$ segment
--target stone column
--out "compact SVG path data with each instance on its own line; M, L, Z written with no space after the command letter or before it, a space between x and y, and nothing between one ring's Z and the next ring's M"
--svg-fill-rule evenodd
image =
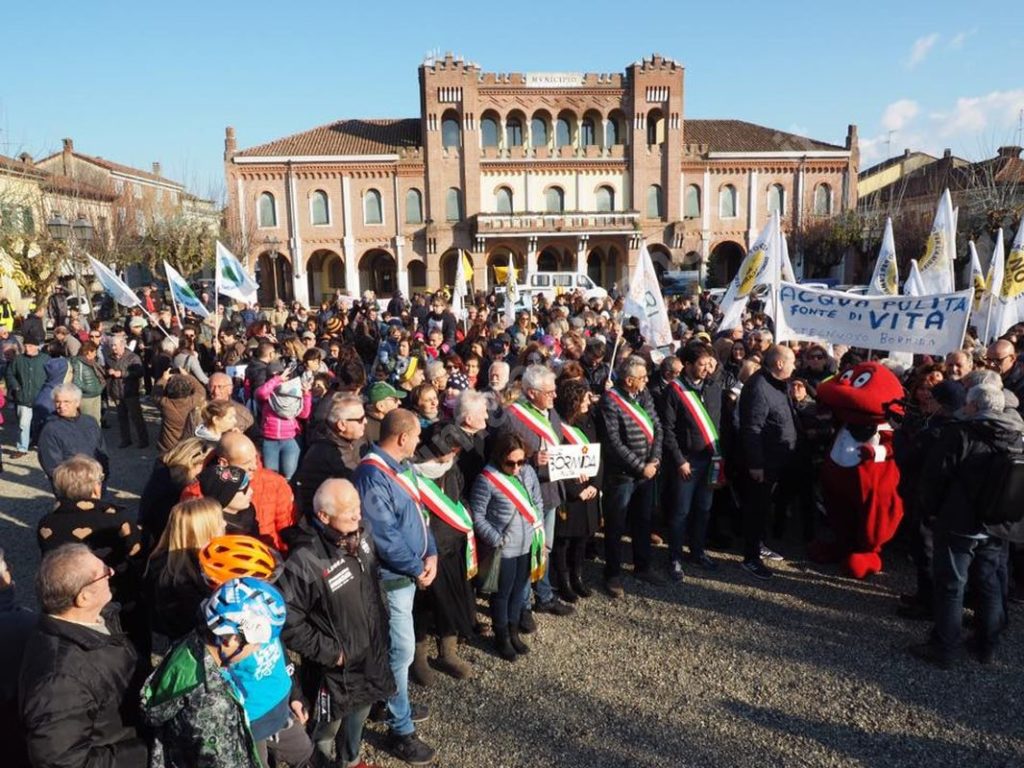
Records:
M409 277L404 254L404 249L406 242L405 237L397 234L394 238L394 245L396 258L397 278L398 288L406 299L410 296Z
M342 193L341 198L343 214L344 235L342 241L342 248L344 256L345 279L346 289L352 297L360 296L359 275L357 261L356 245L354 237L352 207L353 203L351 195L351 180L349 176L342 176Z

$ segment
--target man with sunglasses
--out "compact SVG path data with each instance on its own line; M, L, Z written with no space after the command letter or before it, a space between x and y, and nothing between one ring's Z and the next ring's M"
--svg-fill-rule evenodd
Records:
M137 654L118 623L117 605L111 602L110 579L114 572L83 544L65 544L44 556L37 577L37 589L43 615L29 643L20 674L20 713L32 766L81 765L107 765L128 768L147 765L147 747L135 730L139 684Z
M300 513L308 515L312 513L313 496L322 483L329 478L351 479L367 444L364 436L367 420L362 399L354 394L339 394L334 397L327 418L312 430L311 443L292 479L292 485L296 493Z
M315 491L308 510L291 534L292 550L280 583L289 607L283 637L286 647L302 656L300 682L308 700L315 706L313 740L325 763L334 758L332 765L349 766L358 764L363 726L373 703L391 696L395 687L388 659L387 622L379 581L379 570L371 538L362 534L360 498L349 480L333 478L325 480Z
M1018 410L1024 415L1024 361L1020 360L1016 349L1013 343L1006 339L999 339L991 344L988 348L985 359L986 366L1000 374L1004 389L1008 390L1018 398Z

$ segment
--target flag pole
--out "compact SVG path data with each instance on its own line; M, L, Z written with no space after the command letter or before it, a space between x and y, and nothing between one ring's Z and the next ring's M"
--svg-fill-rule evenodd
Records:
M141 304L137 305L146 316L149 320L153 321L158 328L164 333L165 337L170 338L171 334L161 326L158 320ZM180 316L179 318L179 324L180 322Z

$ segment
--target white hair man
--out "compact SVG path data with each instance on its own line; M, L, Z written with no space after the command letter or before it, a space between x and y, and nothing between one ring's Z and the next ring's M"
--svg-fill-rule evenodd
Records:
M292 480L293 486L296 490L300 513L307 514L313 513L313 495L325 480L332 477L350 479L359 463L365 443L364 435L367 419L362 398L356 395L345 394L335 397L325 423L318 428Z
M54 470L64 461L78 454L95 458L107 472L108 458L102 447L102 433L99 425L94 419L81 416L82 391L73 383L62 383L54 388L53 395L55 413L42 428L39 439L38 454L40 465L47 477L52 480Z

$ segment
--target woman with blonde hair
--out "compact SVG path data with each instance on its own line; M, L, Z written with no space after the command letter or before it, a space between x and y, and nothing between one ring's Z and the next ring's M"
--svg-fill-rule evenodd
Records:
M141 495L139 505L138 522L143 530L143 543L149 550L162 535L172 508L179 499L184 488L195 481L211 455L213 449L198 437L190 437L180 442L162 455L156 463Z
M145 576L146 592L150 609L150 628L153 639L153 651L159 653L194 628L199 605L209 596L211 591L199 565L199 553L210 541L227 531L220 504L213 499L199 498L180 502L172 508L167 524L149 559Z
M217 444L223 434L237 429L237 416L235 408L231 401L208 401L202 406L200 411L202 423L196 428L195 437L200 438L212 448Z

